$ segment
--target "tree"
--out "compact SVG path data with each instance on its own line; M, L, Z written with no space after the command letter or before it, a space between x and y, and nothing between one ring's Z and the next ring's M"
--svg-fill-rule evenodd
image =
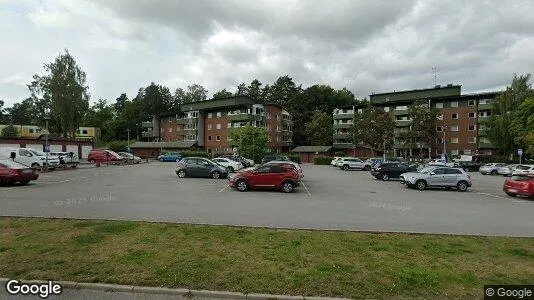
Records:
M514 137L514 141L518 148L526 149L527 153L534 155L534 97L530 96L526 99L516 108L512 115L513 116L509 130L510 135Z
M152 83L147 87L137 96L144 100L143 101L147 110L147 115L157 115L161 113L168 112L171 110L173 99L172 95L167 87L158 84Z
M126 102L130 101L129 100L126 93L122 93L117 99L116 97L116 101L114 105L115 112L119 115L120 115L123 113Z
M173 98L172 111L179 112L182 104L186 103L187 99L186 101L187 96L185 91L181 88L177 88L174 93Z
M44 66L47 75L42 76L34 75L33 80L28 87L34 99L39 103L39 108L42 112L45 108L50 108L51 118L51 128L65 137L72 137L83 120L84 115L89 106L89 98L88 87L86 84L86 74L77 64L73 56L66 50L64 54L60 54L53 62Z
M225 89L222 89L214 94L212 98L215 99L219 99L231 97L233 96L233 94Z
M255 79L254 79L247 88L247 93L249 98L253 100L256 103L264 104L265 102L263 97L262 96L262 90L261 88L262 84L259 80Z
M332 114L329 115L319 110L315 110L312 117L310 122L306 124L305 128L305 132L309 143L314 146L331 145L333 136L333 125Z
M18 131L16 127L12 124L9 124L9 125L3 128L1 132L0 136L4 138L11 138L18 137Z
M439 112L437 109L429 107L426 101L422 100L423 101L416 101L409 109L409 115L412 122L407 132L404 132L399 135L399 140L411 148L419 148L419 154L421 157L423 145L427 149L432 146L437 136L436 129L438 120Z
M99 101L91 106L86 113L83 122L83 126L92 127L96 127L100 128L101 132L101 136L103 141L109 141L115 139L115 127L117 118L114 114L114 109L116 109L116 105L108 105L106 99L99 99ZM128 102L126 100L122 105L122 111L124 108Z
M7 112L4 107L4 101L0 100L0 124L6 124L8 121L8 116Z
M248 93L246 85L243 83L242 83L237 86L237 89L234 95L237 96L246 96Z
M351 133L356 144L358 144L370 146L374 156L375 150L380 150L382 149L390 143L394 133L395 123L391 115L378 107L368 106L363 109L361 113L355 113L354 122L351 128Z
M19 103L15 103L11 108L7 108L6 111L9 116L10 121L14 124L21 125L37 125L39 122L38 117L39 119L40 111L37 106L36 101L32 98L28 98Z
M198 84L194 84L189 86L188 85L184 104L185 103L188 103L204 101L207 100L207 95L208 91L202 86Z
M267 103L274 103L285 107L296 98L300 89L295 84L292 78L287 75L278 78L275 83L271 87L271 92L270 97L265 99Z
M235 128L230 131L229 136L237 146L238 152L241 156L247 157L252 159L258 163L265 154L268 147L268 142L269 138L268 133L265 129L261 127L244 126L239 128Z
M492 114L485 123L486 127L486 135L498 149L506 155L514 152L516 148L518 148L516 137L512 134L510 132L513 128L514 115L523 102L528 98L534 97L534 92L530 83L531 74L517 76L515 73L511 83L500 95L496 97L492 104Z

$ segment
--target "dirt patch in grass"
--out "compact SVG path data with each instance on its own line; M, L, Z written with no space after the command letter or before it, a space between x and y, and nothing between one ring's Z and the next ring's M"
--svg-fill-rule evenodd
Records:
M534 277L534 238L475 237L434 235L418 235L391 233L377 234L347 232L280 230L131 222L17 218L0 218L0 277L27 279L46 279L189 288L245 292L361 298L425 297L430 298L481 298L483 284L531 284Z

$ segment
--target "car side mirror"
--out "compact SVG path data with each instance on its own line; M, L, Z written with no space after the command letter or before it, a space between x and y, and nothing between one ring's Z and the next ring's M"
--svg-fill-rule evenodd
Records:
M10 159L14 160L16 157L16 153L14 152L10 152Z
M29 154L28 152L27 157L32 157L33 156L30 152Z

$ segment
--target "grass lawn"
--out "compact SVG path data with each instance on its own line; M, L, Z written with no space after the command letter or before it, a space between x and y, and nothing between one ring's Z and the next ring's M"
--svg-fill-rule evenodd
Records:
M520 238L450 236L438 235L380 234L345 232L255 229L215 226L206 226L132 222L16 218L0 218L0 277L24 279L45 279L171 287L265 293L359 298L366 297L382 298L405 297L452 298L482 298L483 284L531 284L534 277L534 239Z

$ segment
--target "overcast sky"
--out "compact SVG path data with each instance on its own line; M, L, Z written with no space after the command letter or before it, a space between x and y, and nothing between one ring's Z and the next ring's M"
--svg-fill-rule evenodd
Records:
M499 89L504 87L515 73L534 73L534 1L516 1L370 0L307 0L255 1L222 0L218 1L126 0L52 0L48 1L26 0L0 0L0 97L9 105L30 95L26 87L33 74L42 74L44 63L50 62L64 49L68 49L87 73L93 102L102 97L113 101L124 91L132 98L139 88L154 82L167 85L172 91L196 82L206 87L210 95L224 87L234 91L237 84L258 79L263 83L272 83L278 76L289 74L298 85L328 84L336 88L347 87L361 98L373 93L434 86L433 67L437 67L437 84L462 84L464 93Z

